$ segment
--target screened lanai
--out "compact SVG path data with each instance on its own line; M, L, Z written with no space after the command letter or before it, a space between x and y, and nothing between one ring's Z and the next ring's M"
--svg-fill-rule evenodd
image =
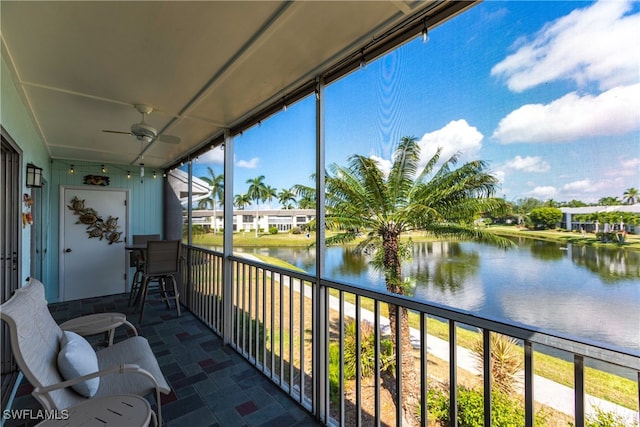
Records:
M384 170L400 140L420 131L435 142L463 141L470 152L491 136L481 119L498 110L505 118L517 104L502 104L471 88L470 82L509 86L491 68L511 52L486 48L484 62L474 63L464 52L489 45L496 33L524 34L517 18L511 26L484 31L507 13L500 8L481 9L479 2L441 1L345 2L34 2L2 1L2 110L4 214L3 253L16 253L3 266L3 301L31 275L45 282L48 301L64 310L75 305L64 298L77 252L66 234L67 197L84 190L101 195L120 188L127 196L122 245L135 234L157 234L182 241L181 302L190 315L186 328L198 323L198 346L208 332L219 337L223 352L233 351L308 417L326 425L398 424L429 423L429 390L442 390L450 404L445 412L455 419L457 398L472 384L481 393L484 422L491 424L493 373L474 364L462 343L468 330L476 331L483 344L486 367L494 335L509 336L517 342L522 366L518 390L523 425L533 425L544 417L539 405L550 406L553 416L583 426L592 408L605 402L603 390L593 391L585 366L594 360L621 370L633 397L606 407L630 419L637 417L639 352L566 332L546 329L473 311L485 295L462 297L459 306L389 293L349 278L350 268L334 268L333 257L352 258L351 269L365 263L348 252L337 255L327 250L326 210L324 171L346 163L353 153L376 158ZM403 321L411 335L413 348L392 347L391 355L376 351L371 376L346 373L344 354L349 339L371 342L377 350L391 344L389 317L399 318L406 309L412 317ZM573 382L550 390L534 366L547 348L564 355ZM305 259L296 264L282 264L266 239L290 237L301 249L291 250L290 259ZM401 371L384 368L412 353L418 387L407 393ZM25 186L26 164L42 168L43 187ZM513 299L513 310L529 316L529 292ZM163 315L156 312L152 322L137 327L161 335ZM122 259L121 290L125 296L133 273ZM23 226L24 194L31 196L33 222ZM189 337L178 332L182 353L189 353ZM447 91L436 91L430 81L442 81ZM193 390L180 377L178 390ZM158 344L161 357L167 357L168 346ZM496 151L515 153L506 143ZM179 395L177 401L188 406L188 396ZM100 307L100 296L85 305ZM345 119L340 125L326 123L338 117ZM428 252L456 250L446 245ZM107 179L104 187L87 183ZM629 313L626 305L619 306L619 314ZM5 345L2 363L10 359ZM544 21L527 26L543 29ZM513 37L513 50L523 40ZM622 150L633 146L629 137Z

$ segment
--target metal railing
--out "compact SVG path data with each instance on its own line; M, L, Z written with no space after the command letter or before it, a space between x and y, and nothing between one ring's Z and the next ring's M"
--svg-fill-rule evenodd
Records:
M436 388L448 394L448 416L452 426L457 426L458 397L463 388L462 375L471 375L483 397L484 425L491 425L495 384L492 369L492 334L500 334L516 340L525 367L519 375L523 425L534 426L540 413L535 403L562 404L561 394L569 393L571 407L567 412L574 412L574 426L584 426L589 408L612 411L632 425L638 422L640 371L640 355L631 351L609 347L514 324L494 320L435 304L420 303L405 297L378 292L328 280L317 282L315 277L235 256L227 260L232 271L231 296L223 293L223 254L199 248L185 246L182 303L220 336L224 322L232 322L232 336L226 338L230 345L292 398L327 425L402 425L408 415L402 411L403 402L411 397L403 389L403 350L401 332L403 327L410 331L416 369L419 374L417 397L410 411L423 425L427 424L429 389ZM589 371L584 366L594 361L616 369L622 369L636 386L635 396L630 397L637 407L629 409L587 396L585 384ZM534 373L534 363L539 351L563 353L573 366L573 384L560 385L544 379ZM481 343L481 351L474 353L459 344L459 337L467 336L473 331ZM400 324L390 337L389 319L393 313ZM232 313L223 313L222 299L232 298ZM477 364L469 366L470 354L476 354ZM439 374L432 375L435 366Z

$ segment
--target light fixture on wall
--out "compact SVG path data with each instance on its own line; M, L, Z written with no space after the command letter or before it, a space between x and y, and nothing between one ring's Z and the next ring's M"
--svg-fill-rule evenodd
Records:
M129 171L127 171L127 179L130 179L131 177L131 172Z
M359 65L360 69L364 69L366 66L367 65L364 53L364 49L362 49L361 52L361 56L360 63Z
M101 172L103 173L107 173L107 168L106 170L105 165L101 165Z
M157 178L157 174L155 170L153 172L153 179L156 179Z
M38 187L36 188L42 187L43 183L42 182L42 169L29 162L26 167L26 186L29 187Z
M69 169L68 172L70 174L74 174L75 172L74 166L75 165L71 164Z

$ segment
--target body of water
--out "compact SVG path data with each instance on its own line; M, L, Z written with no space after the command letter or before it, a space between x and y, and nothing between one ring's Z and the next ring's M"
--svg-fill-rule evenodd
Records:
M417 299L462 309L500 320L506 320L534 327L606 343L636 351L640 350L640 253L616 249L576 246L526 239L517 239L518 248L505 250L473 242L441 242L415 243L412 263L405 266L404 275L409 280L413 295ZM370 266L370 256L355 254L352 248L329 247L325 258L327 278L363 287L385 291L384 276ZM311 274L315 273L315 249L287 248L238 248L238 250L277 257L305 270Z

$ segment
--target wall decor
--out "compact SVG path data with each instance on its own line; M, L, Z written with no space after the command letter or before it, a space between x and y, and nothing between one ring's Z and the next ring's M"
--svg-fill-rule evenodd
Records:
M110 178L108 176L90 175L85 175L84 178L84 184L91 185L104 186L108 186Z
M110 216L104 221L93 208L85 207L85 200L80 200L75 195L67 207L80 217L75 224L83 224L87 225L87 233L90 238L99 238L99 240L106 239L110 245L114 243L119 243L122 232L118 231L119 227L117 223L119 218Z

